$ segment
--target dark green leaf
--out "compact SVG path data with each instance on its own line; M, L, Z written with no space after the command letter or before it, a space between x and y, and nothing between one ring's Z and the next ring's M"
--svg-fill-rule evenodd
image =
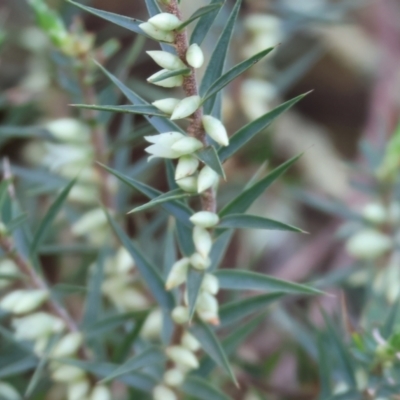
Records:
M71 104L71 106L78 108L95 110L111 112L124 113L144 115L148 115L164 117L168 116L155 107L150 105L118 105L120 106L108 105L103 106L101 105L95 105L75 104Z
M226 371L234 383L238 385L236 378L232 370L227 357L224 350L221 345L218 339L208 325L202 321L198 321L190 330L193 335L198 339L202 346L202 349L221 367Z
M202 98L213 84L222 74L224 68L227 52L235 24L241 5L241 0L237 0L231 14L219 39L213 52L200 86L200 94ZM215 95L209 98L203 105L205 115L206 114L211 114L215 100Z
M177 28L177 30L181 30L183 29L192 22L201 17L206 16L210 13L218 10L222 7L223 3L221 2L219 3L212 3L206 6L204 6L198 9L185 21Z
M229 214L221 219L218 226L224 228L256 229L271 230L276 230L291 231L295 232L306 233L304 231L296 227L274 220L257 216L244 214Z
M43 128L39 127L29 127L23 126L25 127L11 126L2 126L0 129L0 137L3 141L4 139L21 138L32 138L51 139L53 138L51 134Z
M200 290L204 277L204 272L198 271L193 268L190 268L187 278L186 286L188 294L189 318L190 322L194 314L197 301Z
M37 366L38 362L37 358L33 356L28 356L28 357L18 360L14 362L10 363L2 368L0 368L0 378L10 377L12 376L21 375L24 373L33 369Z
M216 10L205 15L200 18L194 29L190 39L190 45L195 43L200 46L205 38L220 10L220 8L216 9ZM219 4L222 0L211 0L210 5Z
M320 400L324 400L329 398L332 394L330 376L331 367L331 363L329 355L327 351L326 343L323 342L323 338L321 335L318 339L318 347L319 357L318 368L320 376Z
M209 146L205 148L196 152L197 155L201 161L202 161L221 176L225 179L225 173L214 146Z
M329 398L329 400L363 400L364 397L362 393L361 393L356 390L351 390L347 392L335 395Z
M183 191L180 189L176 189L156 197L147 203L141 206L139 206L131 210L129 213L133 213L146 210L160 204L174 200L183 198L191 196L191 194Z
M39 247L46 236L51 225L55 219L59 212L63 206L72 188L76 182L76 179L73 179L61 192L57 197L42 220L39 227L34 236L32 243L30 247L30 255L34 254Z
M254 313L264 311L267 306L279 299L283 297L283 293L268 293L270 294L261 295L235 301L225 304L220 307L219 314L222 328L223 327L239 321L249 316Z
M390 309L386 319L382 328L382 334L383 338L388 339L394 332L398 313L400 304L400 299L397 299L397 300Z
M319 290L306 285L294 283L263 274L250 271L230 269L224 269L215 272L214 275L218 278L219 284L221 289L238 290L244 291L247 290L251 290L275 292L297 294L324 294Z
M124 16L101 10L83 5L84 4L77 3L71 0L66 0L70 3L90 13L108 21L134 32L149 37L138 27L143 21L136 19Z
M164 282L157 267L156 267L147 260L136 245L127 235L109 214L107 214L108 219L116 235L135 261L136 265L152 294L159 304L161 308L165 308L172 310L175 302L171 293L165 290Z
M182 68L184 69L180 69L171 71L166 71L163 73L157 76L156 78L149 80L151 83L155 83L166 79L172 77L180 75L186 75L191 73L191 70L188 68Z
M22 214L16 217L6 224L6 227L8 232L12 232L22 226L27 220L27 214Z
M226 205L219 213L220 217L223 217L227 215L245 212L260 195L300 158L302 154L294 157L282 164L278 167L272 171L264 178L253 185L244 191L236 198Z
M189 225L185 225L180 221L176 221L176 233L179 246L180 250L186 257L190 257L195 251L194 242L193 243L192 233L192 229Z
M234 232L233 230L227 230L220 235L215 241L210 253L211 267L210 265L209 271L213 271L218 268L221 262L228 247Z
M120 366L112 373L103 379L101 382L105 383L114 380L116 377L124 375L129 374L133 371L144 368L149 365L158 364L165 362L165 356L163 352L159 349L155 347L152 347L145 350L139 354L127 360L124 364Z
M257 134L265 129L278 117L283 113L288 110L309 93L305 93L282 104L254 121L251 122L237 131L230 139L229 145L220 149L219 154L222 163L234 154Z
M271 47L260 52L248 59L242 62L231 69L220 77L214 82L212 84L204 95L202 99L203 102L215 95L219 92L232 81L254 65L271 52L275 48ZM214 106L214 103L211 104Z
M220 391L216 388L212 386L206 381L198 377L192 376L188 376L185 380L184 384L182 385L181 390L187 395L195 398L201 400L229 400L232 399Z

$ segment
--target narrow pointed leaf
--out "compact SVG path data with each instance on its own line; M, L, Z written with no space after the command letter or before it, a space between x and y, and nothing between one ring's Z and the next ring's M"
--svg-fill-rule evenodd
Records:
M290 231L304 233L304 231L296 227L274 220L257 216L244 214L230 214L222 218L218 226L225 228L255 229L272 230L277 230Z
M248 59L237 65L224 74L220 77L212 84L204 95L202 99L203 102L215 95L219 92L232 81L254 65L271 52L275 48L271 47L260 52Z
M71 0L66 0L70 3L90 13L108 21L122 27L139 34L149 37L141 30L139 26L143 21L136 19L113 13L90 7L84 5Z
M35 356L29 356L22 359L15 361L9 363L2 368L0 368L0 378L10 377L12 376L21 375L26 372L30 371L36 367L39 361Z
M230 242L234 232L233 230L227 230L220 235L219 235L215 241L210 253L211 266L209 267L209 271L211 272L217 269L222 261Z
M288 101L280 105L271 111L265 114L256 120L251 122L240 129L236 133L230 137L230 142L228 146L224 147L219 150L219 155L222 163L234 154L250 140L265 129L278 117L293 106L299 101L305 97L308 93L306 93Z
M109 112L126 113L131 114L148 115L166 117L167 115L155 107L148 105L121 105L117 106L109 105L95 105L75 104L70 105L77 108L97 110Z
M27 218L27 214L24 213L16 217L7 223L6 226L8 232L12 232L17 229L19 228L26 222Z
M264 178L253 185L240 194L240 195L225 206L219 213L220 217L223 217L227 215L245 212L260 195L285 172L300 158L302 154L294 157L279 166L272 171Z
M384 324L382 328L382 334L383 338L387 339L393 334L395 329L397 316L399 311L400 301L400 299L397 299L397 300L394 304L390 309L388 314L385 320Z
M189 321L191 321L193 317L195 310L196 305L201 286L204 278L204 272L198 271L193 268L190 268L187 279L186 286L188 294L189 316Z
M188 376L185 380L184 384L182 385L181 390L187 395L199 400L230 400L231 398L226 395L216 388L212 386L206 381L198 377L192 376Z
M174 300L171 293L166 291L164 282L159 271L141 252L137 246L127 235L109 214L107 214L108 219L116 235L136 263L137 267L155 299L159 304L161 308L166 308L170 310L174 307Z
M200 46L205 38L211 27L221 8L216 9L216 10L205 15L200 18L194 29L190 39L190 45L195 43ZM211 0L210 5L217 4L221 2L221 0Z
M191 70L188 68L184 68L180 69L171 71L167 71L161 74L155 78L148 81L151 83L155 83L166 79L172 77L180 75L185 75L190 74Z
M219 284L221 289L236 290L242 290L240 291L250 290L274 292L309 295L312 294L324 294L320 290L312 288L312 287L305 285L283 280L260 273L250 271L231 269L224 269L215 272L214 275L218 278Z
M149 105L149 103L144 100L129 88L123 83L115 76L108 71L100 64L96 63L102 71L122 92L133 105ZM183 133L185 132L177 125L171 121L167 118L152 116L145 116L148 122L160 133L171 131L177 131Z
M156 0L145 0L146 6L150 17L151 17L160 13L161 13L161 11Z
M237 387L238 384L237 381L224 350L221 345L218 339L214 333L208 325L202 321L198 321L194 327L190 328L191 333L198 339L202 346L202 348L216 363L218 365L224 369L230 377Z
M221 176L224 180L226 178L225 173L225 172L221 163L217 152L214 147L215 146L209 146L196 152L198 158L202 161Z
M215 11L220 9L222 7L223 3L221 2L219 3L213 3L206 6L204 6L198 9L185 21L179 26L178 26L177 30L181 30L194 21Z
M331 367L330 364L330 359L329 355L327 351L327 346L324 344L322 335L318 339L318 348L319 358L318 363L319 369L318 367L320 378L320 400L324 400L330 398L332 395L330 376Z
M184 225L181 221L177 221L176 228L176 233L179 246L180 250L186 257L190 257L195 251L195 248L192 236L192 229L189 225Z
M235 24L241 5L241 0L237 0L229 18L221 35L213 52L200 86L200 95L203 97L217 79L222 75L229 45ZM215 101L215 95L209 98L204 104L204 113L209 114L212 112Z
M117 377L131 373L133 371L146 367L149 365L160 364L165 361L165 356L163 352L159 349L155 347L147 349L135 356L126 361L123 365L119 366L115 371L103 379L101 382L105 383L115 379Z
M59 212L63 206L72 188L76 182L76 179L73 179L61 192L57 197L42 220L39 227L34 236L32 243L30 247L30 255L34 254L41 244L45 238L48 232L51 225L54 221Z
M283 293L271 293L263 295L255 296L246 299L242 299L225 304L220 307L219 314L221 325L223 327L239 321L255 313L263 311L270 305L274 302L283 297Z
M181 189L177 189L166 193L161 194L161 195L154 198L149 202L141 206L139 206L131 210L129 213L133 213L146 210L153 207L161 204L167 202L178 199L189 197L191 196L191 194L183 191Z
M105 169L124 183L130 187L140 192L149 198L154 199L162 195L163 193L147 185L133 179L111 168L101 164ZM171 214L188 227L192 226L192 223L188 220L193 213L189 207L184 204L179 202L176 200L172 200L161 204L164 209Z

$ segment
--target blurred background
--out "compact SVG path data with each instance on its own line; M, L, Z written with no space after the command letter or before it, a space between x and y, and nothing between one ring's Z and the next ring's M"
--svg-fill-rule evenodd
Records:
M231 133L284 101L306 92L312 92L236 155L226 166L228 180L220 185L219 204L224 204L256 173L261 174L298 153L305 153L294 169L253 206L252 213L273 218L298 226L307 231L308 235L244 230L236 235L223 262L223 266L238 266L268 273L280 278L303 282L317 282L336 296L303 301L289 300L274 311L246 344L239 349L238 362L241 367L242 399L253 400L261 393L269 393L267 399L314 399L318 390L315 346L307 335L307 324L321 324L319 306L331 312L343 309L342 285L354 270L356 264L343 249L343 219L373 199L365 171L371 149L381 148L393 133L398 121L400 64L400 2L396 0L245 0L229 54L227 68L270 46L277 46L271 55L225 89L223 101L224 122ZM31 133L49 121L79 115L69 104L79 102L80 96L67 64L53 49L48 39L35 25L32 13L23 0L0 0L0 156L9 158L28 209L36 202L43 200L43 178L51 188L51 176L34 177L32 172L40 166L43 158L42 140ZM125 77L130 86L148 100L167 97L162 88L151 87L144 80L158 69L144 51L157 48L155 43L86 13L60 0L49 0L49 4L60 12L67 24L78 28L81 20L86 31L96 34L96 44L104 51L112 51L106 66ZM147 164L143 152L144 142L128 142L132 176L163 190L167 188L162 164ZM141 0L91 0L82 3L101 9L145 20L147 11ZM234 2L228 0L202 47L205 53L209 57ZM96 86L103 104L129 104L118 92L108 88L99 74ZM111 145L125 119L107 115L108 134ZM182 0L183 13L187 16L207 1ZM357 319L359 306L355 293L347 296L351 318ZM129 133L133 137L143 121L138 118ZM139 203L142 199L134 196L129 203Z

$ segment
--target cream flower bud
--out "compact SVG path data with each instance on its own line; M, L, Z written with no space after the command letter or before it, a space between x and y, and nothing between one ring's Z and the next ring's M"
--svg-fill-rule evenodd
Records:
M42 312L38 312L21 318L17 318L12 321L13 328L15 329L15 335L17 339L24 340L35 340L41 337L46 336L53 333L58 333L62 332L65 328L65 324L62 320L47 313Z
M198 150L202 148L203 146L202 142L197 139L193 137L184 137L173 144L171 147L172 150L177 152L181 155L186 155L191 154Z
M68 142L88 142L90 139L90 132L89 128L78 120L71 118L64 118L56 120L46 123L45 127L55 138L61 141Z
M187 117L191 115L199 108L201 104L201 100L200 96L195 95L183 99L180 102L175 108L172 114L170 119L173 120L182 119Z
M156 400L178 400L177 396L176 395L171 389L166 386L162 385L157 385L153 390L153 399Z
M51 375L52 379L57 382L72 382L80 380L85 376L85 372L81 369L77 367L69 365L62 365L60 366L55 368L55 369Z
M182 86L183 82L183 76L181 75L177 75L154 82L154 78L155 79L159 77L166 72L168 72L168 70L164 69L160 71L159 71L148 78L147 81L155 85L163 87L170 88Z
M201 290L205 291L213 295L217 294L219 290L219 282L217 277L211 274L205 274L204 278L202 283Z
M220 120L210 115L205 115L202 120L204 129L209 136L219 144L223 146L229 146L229 138L225 127Z
M9 384L4 382L0 382L0 399L7 400L21 400L22 398L15 388Z
M174 39L174 34L171 32L167 31L157 28L152 24L148 22L145 22L139 25L139 26L147 35L156 40L171 43L173 43Z
M112 400L112 396L110 391L107 386L101 385L97 385L99 386L95 386L89 398L89 400Z
M166 353L169 358L177 364L190 368L195 369L199 367L199 363L195 355L191 351L186 348L182 346L171 346L166 349Z
M126 274L133 269L134 265L134 261L132 257L128 251L125 247L120 247L117 252L115 258L115 267L114 272L118 274Z
M181 25L181 22L178 17L170 13L160 13L156 15L151 18L147 21L157 28L166 31L170 31L174 30Z
M213 186L218 182L219 177L218 175L213 169L206 165L206 166L203 167L198 176L198 187L197 189L198 193L201 193Z
M8 259L4 259L0 261L0 275L3 275L3 277L0 277L0 290L9 286L13 281L12 277L17 277L17 276L19 272L18 268L14 262L12 260Z
M163 317L161 309L154 309L148 316L145 321L141 331L141 336L147 340L151 340L156 339L160 337L160 333L163 328Z
M152 103L153 107L154 106L163 112L167 114L172 114L174 110L177 105L181 100L176 98L168 98L164 99L158 100Z
M369 259L374 259L381 256L391 249L393 245L392 239L388 236L378 231L371 229L366 229L357 233L347 241L346 246L347 250L350 254L356 258L368 260Z
M379 203L370 203L365 206L362 212L363 217L369 222L373 223L374 224L382 224L386 222L388 218L388 213L387 211L383 205Z
M32 311L40 307L49 296L49 293L45 290L15 290L4 297L0 303L0 308L4 310L12 313L18 315L27 313Z
M90 384L88 380L84 379L78 381L70 383L68 386L67 391L67 400L81 400L85 398L89 394L90 388Z
M187 155L179 158L175 173L175 179L178 180L186 177L191 175L195 173L199 165L199 160L193 156Z
M96 208L85 213L73 224L71 229L73 234L77 236L82 236L107 226L107 216L102 208Z
M218 308L218 302L216 298L211 294L206 292L202 292L199 297L196 307L196 311L200 318L206 322L215 325L219 325Z
M49 341L49 337L48 336L44 336L37 339L34 346L34 352L38 357L42 357L46 352Z
M77 332L73 332L64 336L60 340L55 346L51 354L52 357L58 357L60 358L70 356L76 354L83 342L83 337L81 333Z
M191 176L189 177L183 178L176 181L177 185L183 190L190 193L196 193L197 191L197 177Z
M177 152L171 149L172 145L186 136L178 132L166 132L158 135L146 136L145 139L147 141L154 144L150 146L145 149L146 152L153 155L149 159L154 157L171 158L178 158L180 154Z
M200 47L196 44L193 44L189 46L189 47L186 54L186 60L191 67L195 68L199 68L203 65L204 61L204 56L203 52Z
M187 307L181 306L176 306L172 311L171 315L173 320L178 324L184 324L188 322L189 320L189 311Z
M168 386L175 387L181 386L184 382L185 376L183 372L177 368L173 368L165 372L163 380Z
M161 67L168 70L176 70L180 69L187 68L187 67L179 57L171 53L164 51L147 51L147 54Z
M193 239L195 247L197 251L203 258L207 258L209 254L212 247L212 238L210 233L205 229L201 227L197 226L195 226L193 230Z
M203 257L202 255L198 253L194 253L190 258L190 264L196 269L200 270L204 270L208 268L211 264L211 260L207 257Z
M215 213L207 211L201 211L196 213L190 217L190 221L195 225L205 228L210 228L218 224L219 222L219 216Z
M187 331L185 331L182 337L181 344L186 348L193 352L200 350L201 346L200 342L196 339L194 335L193 335Z
M190 263L190 260L187 258L181 258L183 259L177 261L172 267L167 278L166 284L165 286L167 290L171 290L171 289L180 285L185 282L187 278L187 274Z

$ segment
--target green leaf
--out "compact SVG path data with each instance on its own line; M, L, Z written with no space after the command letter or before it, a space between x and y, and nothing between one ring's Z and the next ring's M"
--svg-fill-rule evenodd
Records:
M215 241L210 253L211 266L209 268L209 272L216 270L222 261L223 258L228 247L234 232L233 230L227 230L219 235Z
M231 69L220 77L209 87L207 91L202 98L203 103L210 98L215 95L219 92L232 81L254 65L271 52L275 48L271 47L260 52L248 59L242 62ZM214 102L211 102L210 108L214 106Z
M330 379L331 363L330 358L328 353L322 336L318 337L318 352L319 354L318 367L320 378L320 400L324 400L330 398L332 395L331 384Z
M161 11L156 0L145 0L146 5L148 12L150 16L151 17L157 14L161 13Z
M141 206L139 206L131 210L129 213L133 213L146 210L160 204L174 200L189 197L191 196L191 194L183 191L180 189L175 189L154 198L149 202Z
M282 104L254 121L251 122L240 129L230 138L230 142L228 146L224 147L219 150L219 155L222 163L234 154L257 134L265 129L278 117L293 106L299 101L305 97L308 93L305 93Z
M188 226L180 222L182 221L177 221L176 228L176 233L179 246L180 250L186 257L190 257L195 251L195 248L192 236L192 228Z
M255 313L259 312L264 311L267 306L279 299L283 297L283 293L270 293L262 295L250 297L251 298L242 299L225 304L220 307L219 314L221 325L223 327L239 321Z
M296 227L274 220L257 216L244 214L229 214L221 219L218 226L224 228L256 229L271 230L276 230L291 231L295 232L306 233L304 231Z
M219 213L220 217L223 217L232 214L241 213L246 211L258 197L288 169L300 158L302 154L294 157L279 166L272 171L264 178L259 181L244 191L236 198L226 205Z
M187 290L188 294L189 318L189 323L192 319L194 314L197 301L200 290L204 277L204 272L198 271L193 268L190 268L188 273L186 285Z
M5 202L9 193L8 190L10 184L10 180L8 179L3 179L0 183L0 209L2 209Z
M348 392L335 395L329 398L329 400L363 400L364 397L363 394L354 389L349 391Z
M101 382L104 383L109 382L120 376L124 375L129 374L133 371L146 367L149 365L160 364L165 361L165 356L163 352L159 349L155 347L150 347L139 354L127 360L124 364L120 366L111 374L104 378Z
M229 400L232 399L220 391L216 388L212 386L206 381L198 377L192 376L188 376L185 380L184 384L182 385L181 390L187 395L195 398L201 400Z
M75 104L71 104L71 106L78 108L95 110L111 112L123 113L145 115L150 115L155 116L166 117L167 115L155 107L148 105L121 105L117 106L111 105L95 105Z
M130 187L140 192L149 198L154 199L164 194L163 193L151 187L133 179L113 169L102 164L99 164L104 168L113 175ZM182 203L175 200L172 200L161 204L164 209L188 227L192 227L192 223L188 220L193 213L189 207Z
M21 227L27 220L27 214L25 213L14 218L6 224L6 227L8 232L12 232L17 229Z
M193 335L198 339L202 346L202 349L221 367L225 370L237 387L238 383L230 365L227 357L218 339L208 325L202 321L198 321L190 330Z
M73 179L61 192L57 197L42 220L39 227L34 236L32 243L30 247L30 253L31 255L35 253L45 238L51 225L55 219L59 212L63 206L72 188L76 184L76 179Z
M191 73L191 70L188 68L184 68L180 69L171 71L166 71L163 73L157 76L156 78L149 80L151 83L155 83L166 79L172 77L180 75L186 75Z
M184 22L177 28L176 28L178 31L183 29L188 25L197 19L207 15L210 13L220 9L222 7L223 3L212 3L210 4L202 7L198 9Z
M264 291L307 295L324 294L320 290L312 288L312 287L283 280L260 273L250 271L230 269L224 269L215 272L214 275L218 278L219 284L221 289L235 290L239 290L243 291L248 290Z
M2 368L0 368L0 378L10 377L12 376L21 375L28 371L30 371L36 367L38 363L38 359L33 356L29 356L22 359L12 362L8 364Z
M122 92L132 104L137 105L149 105L149 103L144 100L134 92L130 89L116 77L108 71L100 64L96 62L98 66L102 71ZM167 118L152 116L145 116L148 122L160 133L171 131L177 131L183 133L185 133L180 127Z
M90 7L84 5L71 0L66 0L70 3L90 13L124 28L139 34L149 37L141 30L139 26L143 21L129 17L124 16Z
M225 172L221 163L217 152L214 147L215 146L209 146L196 152L196 154L201 161L202 161L221 176L224 179L226 179Z
M222 75L229 45L235 24L241 5L241 0L237 0L235 5L220 37L213 52L200 86L200 94L202 98L217 79ZM205 115L206 114L211 114L215 100L215 95L209 98L203 105Z
M396 325L396 321L399 309L400 303L400 299L397 299L397 300L390 309L388 314L385 320L384 324L382 328L382 334L383 338L388 339L394 332Z
M220 8L216 9L216 10L205 15L200 18L194 29L190 39L190 45L195 43L200 46L205 38L220 10ZM211 0L210 5L219 4L222 0Z
M0 126L0 136L1 140L17 138L32 138L51 139L53 138L51 134L43 128L39 127L34 127L36 126L31 127L9 126Z
M117 237L118 237L122 244L128 251L135 262L137 267L151 292L154 297L159 304L161 308L166 308L171 311L175 304L172 294L165 290L165 285L158 269L144 256L136 245L127 235L109 214L107 213L108 219Z

